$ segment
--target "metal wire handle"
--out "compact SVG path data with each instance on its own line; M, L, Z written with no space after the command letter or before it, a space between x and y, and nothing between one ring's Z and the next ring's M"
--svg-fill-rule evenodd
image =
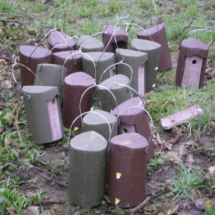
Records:
M101 85L97 85L95 82L95 80L93 80L93 85L87 88L82 94L81 99L80 97L79 108L80 114L82 114L81 106L82 102L82 100L87 91L91 89L92 88L97 86L98 87L104 88L105 89L111 94L115 101L117 109L118 111L118 103L114 94L107 88ZM83 121L81 117L82 125L83 127Z
M131 82L131 81L133 77L133 70L129 64L125 63L123 63L124 59L124 57L120 62L113 64L103 71L103 72L100 77L99 84L100 84L102 78L105 72L107 71L112 67L120 64L125 65L129 67L131 72L131 76L129 82L129 87Z
M15 77L14 73L14 69L15 65L21 66L25 68L34 75L36 79L37 79L41 86L43 86L42 82L41 82L34 72L28 67L23 64L17 62L16 59L15 54L13 54L13 58L12 56L14 63L12 66L12 76L14 80L14 81L21 90L22 90L21 86L20 86ZM28 100L30 99L30 95L29 95L22 91L24 95L25 95Z

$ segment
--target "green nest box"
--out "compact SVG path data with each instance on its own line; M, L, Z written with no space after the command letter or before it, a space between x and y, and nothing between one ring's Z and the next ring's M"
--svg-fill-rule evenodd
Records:
M138 39L133 39L131 42L131 49L143 52L148 54L148 59L146 63L146 78L145 80L146 86L145 88L147 93L148 92L153 88L151 87L155 84L157 76L158 67L160 56L161 49L161 45L155 42L150 41L146 40Z
M81 48L82 52L100 52L104 50L104 44L99 40L91 36L84 35L80 37L79 36L78 43L78 48Z
M106 177L107 148L107 142L104 137L97 133L93 131L89 131L84 133L83 133L76 136L72 139L69 146L70 148L70 154L69 177L69 201L79 206L84 207L91 207L99 205L102 201L105 193Z
M45 86L24 86L22 89L24 96L24 102L27 120L28 131L31 135L32 140L39 144L50 143L58 140L62 138L63 134L62 121L59 100L59 92L57 87Z
M97 88L97 90L99 94L102 107L102 110L104 110L108 112L111 112L116 106L118 103L118 105L132 97L132 93L126 86L128 86L129 84L129 80L127 76L120 74L119 74L111 77L102 82ZM111 91L115 97L116 99L116 101L110 93L109 91ZM117 84L120 84L127 85L125 86L122 86ZM117 104L116 103L117 100Z
M110 133L108 124L109 122L112 131L112 127L113 127L113 131L111 137L113 137L117 135L117 118L112 114L108 112L100 110L94 110L95 113L91 112L85 115L83 119L83 130L86 131L94 131L100 134L101 134L108 142ZM112 126L114 125L114 127ZM99 114L96 114L97 113ZM108 123L107 122L108 120Z
M123 59L124 59L123 62L124 63L128 64L132 69L133 71L133 75L130 86L136 90L141 96L144 96L146 90L145 87L146 86L145 79L146 68L145 63L147 62L148 58L148 54L143 52L126 49L116 49L116 58L117 62L119 62ZM118 64L116 68L116 73L125 75L129 78L131 78L131 71L129 67L125 65L121 64Z
M59 65L51 64L38 64L37 68L36 73L37 78L35 78L34 83L34 85L41 85L41 82L43 86L54 86L58 87L60 98L60 103L62 103L63 97L63 81L67 74L67 69L64 67Z
M83 54L82 63L83 67L83 71L90 75L92 77L96 79L96 81L97 85L98 84L101 76L104 71L109 67L115 63L115 55L114 53L90 52L86 54L87 55ZM103 79L101 80L104 80L112 76L113 74L113 68L112 66L109 70L109 72L107 72L103 75ZM92 61L93 60L96 65L96 78L95 77L95 69ZM90 56L87 56L88 54ZM92 60L91 60L90 58L92 58Z

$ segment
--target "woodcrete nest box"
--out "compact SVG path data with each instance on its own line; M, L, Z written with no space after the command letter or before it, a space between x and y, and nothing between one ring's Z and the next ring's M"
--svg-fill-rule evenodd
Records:
M67 74L67 69L64 67L59 65L51 64L38 64L36 74L37 78L35 78L34 83L34 85L41 85L40 83L41 82L43 86L57 86L59 91L60 100L60 104L62 103L63 97L63 81ZM40 82L39 81L40 79Z
M106 47L107 47L105 51L108 52L115 52L116 48L120 48L127 49L128 37L125 31L121 28L118 30L119 27L115 26L109 24L109 25L104 26L103 29L102 40L105 46Z
M100 110L94 110L94 112L99 113L97 114L91 112L85 115L83 119L83 131L94 131L100 134L108 141L109 139L109 135L110 133L107 121L109 122L111 129L113 128L112 137L116 136L118 132L117 117L112 114L108 112ZM98 115L99 114L103 115L102 116ZM114 128L113 126L114 124Z
M107 154L107 142L104 137L97 133L93 131L89 131L84 133L83 133L76 136L72 139L69 146L70 148L70 153L69 176L69 201L79 206L84 207L91 207L99 205L102 201L105 193L106 178Z
M111 77L102 82L98 87L97 85L97 91L98 91L101 103L102 109L108 112L111 112L116 106L129 99L132 97L132 93L126 86L128 86L129 84L129 79L125 75L119 74ZM113 97L108 90L110 90L114 95L116 99L116 102ZM125 86L122 86L117 84L120 84L127 85ZM116 103L117 100L117 105Z
M63 134L62 121L59 100L59 93L57 87L45 86L23 86L22 90L24 94L24 102L27 120L28 131L31 135L32 140L39 144L51 143L58 140L62 138Z
M153 158L154 154L154 147L152 139L152 133L150 127L148 116L147 114L142 108L146 109L146 106L142 104L142 100L138 97L136 97L128 100L124 102L117 107L112 112L115 116L119 115L119 119L120 123L118 132L119 134L130 133L138 133L145 137L147 140L149 144L149 146L147 150L147 160ZM140 106L138 107L131 107L133 106Z
M189 38L187 39L182 41L180 48L178 61L176 77L176 85L180 87L185 87L202 88L204 84L204 77L207 61L209 47L206 44L200 41L193 38Z
M56 32L52 32L49 37L48 40L50 47L51 48L53 53L58 52L64 51L75 50L76 48L76 43L75 39L74 39L66 34L62 32L60 32L54 31Z
M145 81L146 85L146 92L149 92L152 88L156 81L158 68L159 59L160 57L161 45L155 42L150 41L146 40L138 39L133 39L131 42L131 49L147 53L148 55L148 59L146 63L146 69L145 67L146 74L145 78L146 77Z
M84 35L80 37L79 36L78 43L78 49L81 48L81 51L84 52L102 52L104 49L104 44L99 40L91 36Z
M96 83L98 84L99 81L101 76L105 69L106 69L115 63L115 54L111 53L93 52L88 52L87 55L83 55L82 61L83 67L83 71L90 75L91 77L95 78L95 69L92 61L93 59L94 63L96 64ZM104 80L112 76L113 74L113 67L111 67L110 70L103 75L103 79L101 80ZM91 59L89 58L92 58L92 60ZM87 56L88 55L90 56Z
M68 70L67 75L71 74L78 71L82 71L82 55L79 51L75 50L77 51L66 51L58 52L53 54L53 63L56 64L64 66Z
M147 157L145 151L148 145L147 141L142 135L135 133L127 133L116 136L111 139L110 145L109 172L108 189L107 194L110 199L111 203L120 207L125 208L129 208L134 207L138 205L145 199L146 187L146 181Z
M158 71L164 71L169 69L170 67L171 69L171 58L169 49L168 44L165 27L164 23L162 23L157 25L156 25L137 34L137 38L142 39L148 40L152 40L155 42L159 43L161 46L161 51L159 63L158 67Z
M38 64L47 63L51 63L52 61L52 52L47 49L39 47L26 45L22 45L19 47L20 55L20 63L31 69L35 74L36 72L37 66ZM33 85L34 83L35 76L25 68L23 67L20 68L21 72L21 84L22 86L29 85Z
M145 77L146 69L145 64L148 59L148 54L146 53L141 52L127 49L116 49L116 58L117 62L119 62L123 59L124 59L123 62L124 63L128 64L132 69L133 71L133 75L130 86L136 90L141 96L144 96L145 92L145 85L146 87L145 81ZM131 76L131 71L129 67L122 64L120 64L116 66L116 73L126 75L129 79Z
M80 115L79 105L81 97L85 90L89 87L93 85L93 78L87 74L83 72L77 72L67 76L64 81L64 87L63 108L63 125L69 129L74 119ZM92 106L92 100L94 88L91 88L91 89L87 91L85 95L83 97L81 107L82 113L85 112L89 111ZM81 119L79 119L74 123L73 128L75 127L82 128Z

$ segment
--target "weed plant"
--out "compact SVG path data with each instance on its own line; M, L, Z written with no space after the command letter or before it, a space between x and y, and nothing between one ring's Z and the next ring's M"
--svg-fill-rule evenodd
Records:
M190 168L185 166L182 162L181 165L173 180L173 186L172 191L176 194L175 198L179 197L183 199L184 198L190 197L192 200L192 191L193 189L199 193L201 195L200 191L203 189L208 188L210 188L212 183L214 179L212 175L208 174L206 174L203 172L198 168L197 167L193 169Z

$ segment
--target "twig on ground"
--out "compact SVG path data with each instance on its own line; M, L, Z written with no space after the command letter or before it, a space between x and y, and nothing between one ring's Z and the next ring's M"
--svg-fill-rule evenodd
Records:
M58 204L65 204L68 202L64 201L36 201L38 202L33 202L32 205L37 206L43 205Z
M143 207L147 204L148 204L149 201L155 198L156 198L162 194L162 191L159 191L158 193L153 196L148 196L144 201L134 208L132 210L131 208L129 212L131 213L131 214L136 212L138 210Z
M193 22L193 19L186 27L185 25L181 32L182 33L178 34L178 37L180 37L184 32L186 30L190 27Z

